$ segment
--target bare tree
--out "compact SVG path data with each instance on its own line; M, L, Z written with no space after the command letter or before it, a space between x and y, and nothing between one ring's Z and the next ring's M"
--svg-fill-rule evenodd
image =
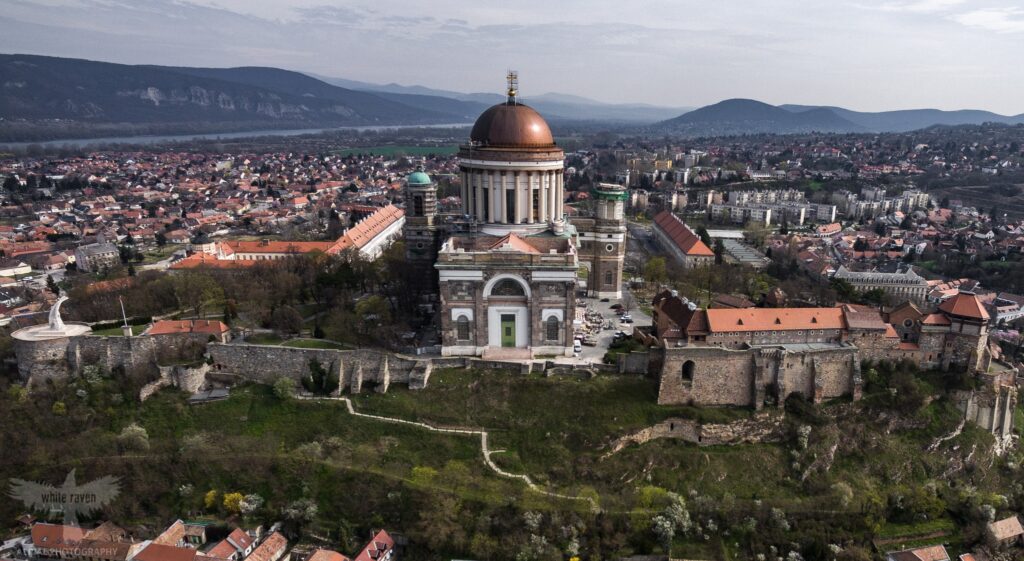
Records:
M636 300L631 292L625 292L622 297L620 302L625 312L629 312L636 308Z

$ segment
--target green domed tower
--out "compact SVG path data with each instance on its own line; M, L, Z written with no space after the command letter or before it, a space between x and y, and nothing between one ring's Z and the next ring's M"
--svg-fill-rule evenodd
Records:
M418 273L415 278L423 279L422 290L429 294L437 294L437 273L434 268L437 257L439 242L437 227L437 211L436 184L420 167L414 172L408 175L406 179L404 236L406 249L406 256L409 263Z

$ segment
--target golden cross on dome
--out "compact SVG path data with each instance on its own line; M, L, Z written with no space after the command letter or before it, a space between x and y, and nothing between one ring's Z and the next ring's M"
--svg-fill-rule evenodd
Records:
M516 103L516 98L518 90L518 72L510 69L507 74L508 89L507 91L509 103Z

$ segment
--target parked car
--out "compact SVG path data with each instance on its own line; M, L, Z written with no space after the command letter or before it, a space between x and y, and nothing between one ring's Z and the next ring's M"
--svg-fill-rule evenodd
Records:
M623 305L619 303L616 303L611 306L612 309L619 310L623 308Z
M608 298L603 298L599 301L602 302L606 303L610 301L610 299Z
M580 339L575 339L574 342L573 348L574 356L578 356L577 357L581 354L582 350L582 345Z
M597 345L597 340L595 337L587 335L584 339L583 338L582 344L586 346L590 346L592 347Z

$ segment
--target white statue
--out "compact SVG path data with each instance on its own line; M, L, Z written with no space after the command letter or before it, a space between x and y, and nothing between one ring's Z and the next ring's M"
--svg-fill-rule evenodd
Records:
M62 303L68 300L67 296L61 295L57 300L49 312L49 330L51 331L60 332L65 330L65 325L60 315L59 309Z

